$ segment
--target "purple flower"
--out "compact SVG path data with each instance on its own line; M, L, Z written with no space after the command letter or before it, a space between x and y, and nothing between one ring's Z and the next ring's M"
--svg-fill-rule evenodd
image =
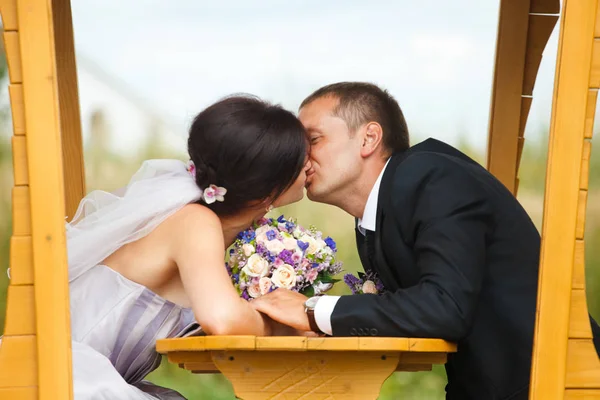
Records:
M328 247L329 247L334 251L336 251L336 242L330 237L328 237L324 240Z
M250 297L247 292L248 291L244 290L241 295L245 300L249 300L250 298Z
M289 250L285 249L284 251L283 249L279 255L279 258L286 263L290 265L292 265L294 264L293 257L292 259L293 253Z
M272 230L266 232L267 239L270 241L275 239L277 236L276 232Z
M306 251L308 249L309 245L309 243L298 240L297 243L299 247L302 251Z
M349 274L345 274L343 278L344 282L348 285L351 290L353 294L358 294L362 285L362 281L358 278L352 274L348 273Z
M285 218L284 219L284 215L280 215L277 219L277 220L279 223L283 223L287 222Z
M256 251L259 255L263 256L268 252L265 246L261 243L258 243L256 247Z

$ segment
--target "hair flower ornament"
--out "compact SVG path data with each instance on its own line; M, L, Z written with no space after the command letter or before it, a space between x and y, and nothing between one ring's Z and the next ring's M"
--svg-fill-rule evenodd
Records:
M211 204L217 201L222 202L224 201L224 197L227 191L224 187L220 187L212 184L203 191L203 199L206 204Z
M194 162L191 160L189 160L186 168L189 173L195 178L196 172L196 170Z

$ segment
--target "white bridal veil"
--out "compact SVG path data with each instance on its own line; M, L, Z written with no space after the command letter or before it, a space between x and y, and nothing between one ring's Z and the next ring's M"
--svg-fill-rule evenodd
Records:
M162 159L160 160L147 160L133 176L127 186L111 193L97 190L90 193L82 200L72 221L66 224L66 232L69 268L69 281L73 280L99 263L123 245L137 240L148 234L162 222L184 206L201 198L202 192L197 186L185 163L179 160Z

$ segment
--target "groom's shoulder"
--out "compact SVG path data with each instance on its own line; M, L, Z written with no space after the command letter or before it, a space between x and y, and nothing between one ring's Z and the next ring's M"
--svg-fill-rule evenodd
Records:
M448 144L435 139L428 139L420 143L414 145L404 152L394 154L390 162L395 171L401 173L408 173L414 176L419 174L437 170L442 170L447 172L465 169L465 168L478 170L482 168L478 163L462 152Z

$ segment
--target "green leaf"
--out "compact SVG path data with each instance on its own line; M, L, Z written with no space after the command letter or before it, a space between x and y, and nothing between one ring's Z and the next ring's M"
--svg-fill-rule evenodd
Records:
M317 279L323 283L335 283L340 281L340 279L336 279L331 276L327 275L324 275Z
M308 297L310 297L314 296L314 290L313 286L309 286L309 287L305 289L300 293Z

